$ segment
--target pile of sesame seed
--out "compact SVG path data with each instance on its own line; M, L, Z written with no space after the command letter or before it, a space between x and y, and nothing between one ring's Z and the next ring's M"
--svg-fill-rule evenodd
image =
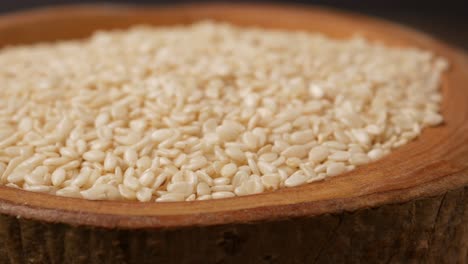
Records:
M346 40L333 40L316 33L277 31L254 28L241 28L221 23L201 22L189 26L157 27L140 26L123 31L96 32L90 39L4 48L0 52L0 184L31 191L97 200L180 201L205 200L249 195L318 181L350 171L356 167L377 160L419 136L423 128L444 122L439 112L441 75L448 65L446 61L426 51L408 48L392 48L357 37Z

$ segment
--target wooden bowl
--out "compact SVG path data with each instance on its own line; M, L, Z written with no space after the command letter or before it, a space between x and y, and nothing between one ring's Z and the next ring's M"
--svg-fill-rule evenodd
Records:
M7 15L0 18L0 46L87 37L97 29L123 28L136 24L168 25L192 22L203 19L223 20L240 25L254 25L268 28L299 29L322 32L334 38L345 38L358 33L372 40L377 40L393 46L412 46L430 50L449 59L452 68L444 77L443 92L443 112L446 122L442 127L425 129L419 139L400 148L380 161L361 167L347 174L303 186L256 195L219 200L169 203L151 203L95 201L59 197L0 187L0 260L10 263L238 263L337 263L372 262L468 263L468 257L468 91L468 58L463 53L425 35L397 25L361 16L315 8L262 5L233 5L210 4L170 7L129 7L109 5L58 7Z

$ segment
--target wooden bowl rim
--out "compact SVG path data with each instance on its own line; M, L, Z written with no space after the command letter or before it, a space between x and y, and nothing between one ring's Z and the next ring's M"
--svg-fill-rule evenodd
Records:
M245 4L204 4L161 7L95 4L45 8L0 16L0 31L21 23L39 23L52 17L91 15L124 16L129 13L156 14L181 12L188 17L226 15L230 13L252 15L261 13L271 17L281 15L308 17L333 21L329 27L342 26L348 23L367 34L383 34L391 42L395 39L395 43L425 48L448 58L451 64L451 71L444 76L444 98L442 108L447 121L443 127L425 129L420 138L400 148L380 161L359 168L347 174L312 184L249 196L207 201L164 203L146 203L115 201L92 201L41 194L0 186L0 213L49 222L55 222L111 228L170 228L190 226L203 226L295 218L350 211L392 203L402 203L407 201L441 194L468 184L468 152L462 142L468 142L468 128L462 124L468 113L468 108L462 103L468 101L468 92L463 87L463 82L468 83L468 60L466 54L426 35L399 25L360 15L314 7L298 7L281 5ZM454 144L446 138L460 138ZM438 145L434 139L440 140Z

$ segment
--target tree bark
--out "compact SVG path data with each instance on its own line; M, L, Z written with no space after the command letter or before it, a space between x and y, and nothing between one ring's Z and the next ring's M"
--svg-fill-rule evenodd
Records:
M278 221L176 229L140 230L116 230L40 222L3 215L0 216L0 263L7 263L246 263L421 263L468 263L468 186L437 196L400 204L395 204L332 215L323 215L313 217Z

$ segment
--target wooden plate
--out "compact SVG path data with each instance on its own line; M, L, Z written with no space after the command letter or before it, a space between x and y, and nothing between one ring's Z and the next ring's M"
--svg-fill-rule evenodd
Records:
M316 8L292 7L265 5L236 5L210 4L170 7L129 7L110 5L58 7L7 15L0 18L0 46L87 37L97 29L123 28L136 24L168 25L194 22L203 19L212 19L226 21L240 25L253 25L267 28L300 29L320 32L335 38L346 38L358 33L372 40L380 41L392 46L411 46L429 50L448 59L451 65L450 70L444 77L443 90L443 112L446 122L442 127L425 129L418 139L398 149L380 161L360 167L352 172L312 184L252 196L206 201L167 203L148 203L104 201L90 201L29 192L4 187L0 187L0 213L29 219L46 224L60 223L122 229L150 229L155 232L162 228L229 226L253 222L258 223L271 222L284 223L284 219L303 217L310 219L320 219L330 214L340 217L351 211L357 217L365 213L368 225L359 225L360 230L354 229L352 234L374 234L378 222L388 211L369 208L385 208L390 204L396 204L394 214L408 215L408 204L416 206L408 218L400 220L415 230L419 228L413 219L425 219L430 222L423 226L429 235L435 232L439 214L450 214L454 223L446 222L452 229L465 234L449 243L461 250L453 256L458 260L466 260L468 243L468 214L465 209L468 198L466 187L468 183L468 60L462 52L423 34L401 26L363 16ZM419 245L401 245L395 248L395 252L411 248L431 252L431 238L422 238L413 234ZM418 211L418 201L425 201L432 205ZM328 228L328 223L317 224L317 228ZM456 194L451 200L445 197Z

